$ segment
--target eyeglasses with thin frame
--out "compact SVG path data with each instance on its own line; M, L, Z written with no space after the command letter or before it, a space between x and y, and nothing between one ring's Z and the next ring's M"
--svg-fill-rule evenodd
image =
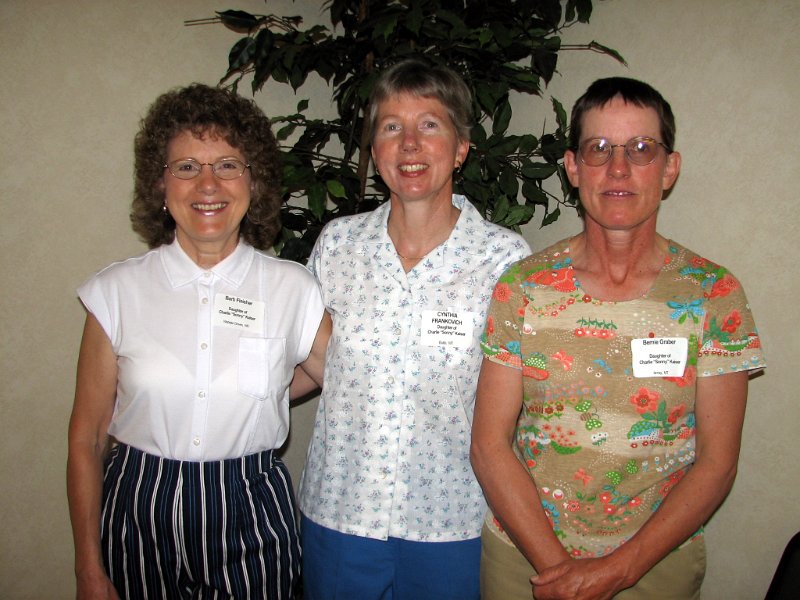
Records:
M164 165L174 177L184 180L192 179L200 175L203 166L206 165L210 166L213 174L217 177L224 180L231 180L241 177L246 169L251 166L235 158L223 158L218 160L213 163L203 163L191 158L185 158L172 161Z
M578 154L581 161L588 166L601 166L607 163L611 158L614 148L624 148L625 155L632 164L640 166L645 166L654 162L658 155L659 146L663 147L669 154L673 151L661 142L649 137L636 137L629 140L624 144L612 144L604 138L591 138L580 143L578 150Z

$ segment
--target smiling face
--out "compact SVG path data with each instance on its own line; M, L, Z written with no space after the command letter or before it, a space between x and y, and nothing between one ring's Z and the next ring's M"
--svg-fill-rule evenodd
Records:
M176 238L185 252L200 266L209 266L229 255L238 246L239 226L249 207L251 179L249 168L237 179L223 180L214 175L210 166L204 165L199 175L192 179L184 180L174 177L166 167L161 181L165 194L165 203L176 224ZM208 134L198 137L189 132L184 132L172 138L167 147L167 163L178 159L191 158L200 163L213 163L222 158L235 158L246 163L246 159L239 150L231 146L221 137Z
M469 146L468 140L459 140L446 107L438 99L407 94L401 94L382 101L378 108L372 145L372 156L376 167L391 192L392 198L405 202L419 201L442 202L449 205L451 201L453 169L462 164L467 154Z
M669 190L677 178L680 168L680 155L676 152L669 154L661 147L655 162L644 166L633 165L627 158L622 147L614 148L611 159L602 166L586 166L571 149L566 152L564 162L570 182L578 188L587 227L598 226L607 230L635 230L643 226L655 230L657 214L664 191ZM642 136L660 140L660 123L656 110L626 103L621 97L615 97L604 106L587 111L582 118L581 141L593 138L604 138L612 144L624 144L632 138Z

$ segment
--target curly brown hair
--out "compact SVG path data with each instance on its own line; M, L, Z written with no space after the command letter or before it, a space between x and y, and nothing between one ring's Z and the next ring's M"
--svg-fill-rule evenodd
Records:
M281 167L279 150L268 119L256 104L228 90L195 83L166 93L157 98L142 121L134 142L135 164L135 188L130 217L134 231L152 248L173 242L176 224L168 212L163 211L165 195L159 182L163 176L168 143L179 134L189 131L196 136L211 135L220 137L243 154L245 161L250 164L252 188L249 208L240 225L240 236L253 247L264 250L271 246L280 228L280 207Z

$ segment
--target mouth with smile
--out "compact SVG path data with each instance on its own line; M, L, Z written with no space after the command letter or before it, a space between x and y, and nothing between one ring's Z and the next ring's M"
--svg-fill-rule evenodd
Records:
M418 163L414 163L412 164L403 164L398 166L398 169L402 172L411 174L420 172L425 170L428 168L428 164Z
M191 205L194 210L205 213L214 213L223 209L227 206L228 202L219 202L217 203L194 203Z

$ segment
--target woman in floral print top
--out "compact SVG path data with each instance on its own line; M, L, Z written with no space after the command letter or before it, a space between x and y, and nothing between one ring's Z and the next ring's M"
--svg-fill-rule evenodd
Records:
M510 267L496 285L483 339L484 354L473 426L472 462L491 508L483 532L482 599L530 598L532 584L535 598L698 598L704 567L702 526L728 493L735 477L747 391L748 371L764 367L758 335L741 284L726 270L656 233L657 214L663 193L673 185L680 168L680 155L673 151L674 121L668 103L649 85L622 77L596 81L573 108L571 146L564 160L571 183L579 190L585 230Z
M324 384L300 489L304 591L308 600L367 600L390 597L399 600L477 600L479 593L480 532L487 505L469 462L471 417L481 360L480 339L495 281L509 266L531 252L520 235L485 220L464 196L452 194L452 173L464 161L469 148L470 92L453 71L414 60L403 61L383 72L375 86L367 118L372 134L372 155L376 168L391 192L389 201L374 211L334 220L321 231L308 265L320 281L324 303L333 320Z

